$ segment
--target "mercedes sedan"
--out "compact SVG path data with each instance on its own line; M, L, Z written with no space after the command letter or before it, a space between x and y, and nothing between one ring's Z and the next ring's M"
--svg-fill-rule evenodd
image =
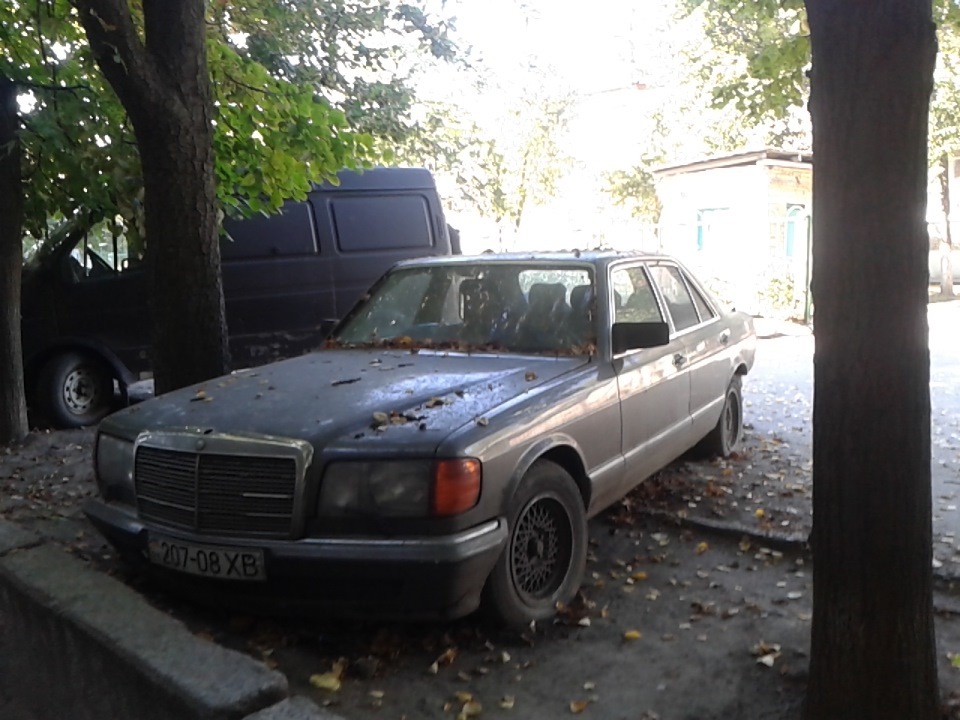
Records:
M663 255L576 253L438 258L400 263L387 273L337 326L323 348L305 356L233 374L162 396L112 414L99 425L94 464L101 497L87 504L86 513L123 556L147 569L159 581L209 601L263 604L270 610L305 608L349 615L457 617L484 605L508 625L546 619L575 596L582 579L587 551L587 520L692 447L727 456L742 442L741 380L753 364L756 342L751 317L722 308L679 262Z

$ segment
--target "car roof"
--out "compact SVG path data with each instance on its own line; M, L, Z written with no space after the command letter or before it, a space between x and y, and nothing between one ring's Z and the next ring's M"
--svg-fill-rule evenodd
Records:
M492 253L485 253L477 255L458 255L420 258L399 262L398 267L433 265L543 263L592 264L602 266L625 260L644 260L648 261L663 260L676 260L668 255L631 251L603 250L571 250L543 252L539 251Z

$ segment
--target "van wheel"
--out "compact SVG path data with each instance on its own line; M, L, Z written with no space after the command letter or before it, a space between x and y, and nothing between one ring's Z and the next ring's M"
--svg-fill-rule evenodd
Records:
M541 460L534 464L523 479L508 511L509 537L507 545L488 579L485 590L487 608L500 621L512 627L522 627L536 620L543 620L553 617L559 605L569 603L579 589L585 568L587 545L587 527L583 501L572 477L564 469L552 462Z
M95 424L114 408L114 378L108 366L96 357L78 352L67 352L51 359L41 368L37 389L39 403L47 420L55 427L72 428Z

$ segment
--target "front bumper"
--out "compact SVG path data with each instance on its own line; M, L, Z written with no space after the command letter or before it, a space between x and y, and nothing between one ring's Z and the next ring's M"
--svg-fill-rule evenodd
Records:
M466 615L478 607L482 589L507 540L506 522L502 517L450 536L395 538L308 538L288 541L206 536L144 523L128 508L91 499L82 508L89 519L125 559L144 569L163 585L205 603L249 610L275 612L314 612L319 610L342 616L422 618L452 618ZM151 531L192 544L262 550L267 581L250 582L199 577L156 566L149 562L148 539Z

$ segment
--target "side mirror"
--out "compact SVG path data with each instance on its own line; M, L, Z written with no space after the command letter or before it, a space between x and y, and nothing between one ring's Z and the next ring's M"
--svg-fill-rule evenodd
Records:
M612 325L612 348L614 356L631 350L658 347L666 345L670 342L670 334L669 325L664 322L617 322Z

